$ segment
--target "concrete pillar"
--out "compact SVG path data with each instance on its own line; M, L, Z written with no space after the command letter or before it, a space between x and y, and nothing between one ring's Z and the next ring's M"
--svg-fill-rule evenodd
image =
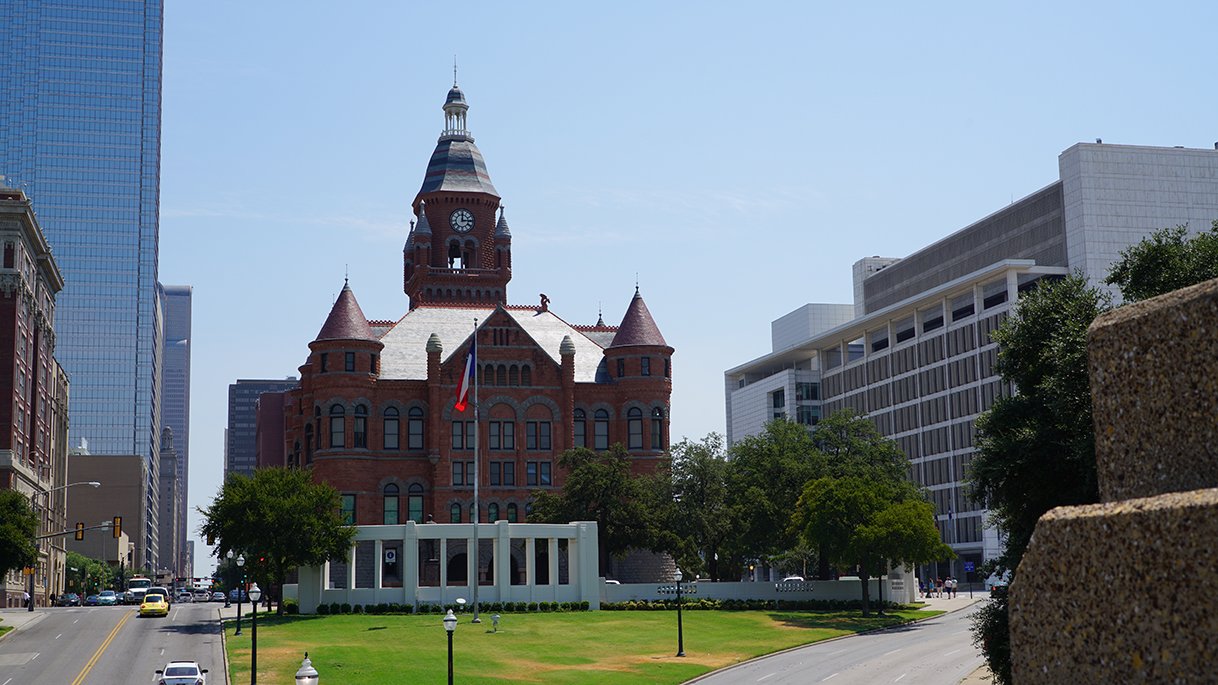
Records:
M356 547L354 546L350 548L348 555L346 587L348 593L355 588L355 582L356 574L355 570L356 556Z
M550 577L550 585L557 586L559 577L558 542L558 537L550 537L548 541L548 561Z
M448 586L447 577L447 538L440 538L439 555L440 585L443 589Z
M511 585L511 549L509 523L505 520L501 520L496 523L496 535L494 551L495 568L493 581L498 590L499 596L501 600L506 597Z
M373 578L372 587L376 590L382 589L382 579L384 563L383 551L384 549L384 540L377 538L374 543Z
M416 598L419 584L419 545L418 530L414 521L407 521L403 532L401 557L403 590L406 598Z
M531 535L525 538L526 574L526 585L531 588L536 585L535 552L535 538Z

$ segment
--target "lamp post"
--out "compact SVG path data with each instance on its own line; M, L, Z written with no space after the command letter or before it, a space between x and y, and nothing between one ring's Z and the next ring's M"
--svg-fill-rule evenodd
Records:
M234 555L231 549L227 553L226 557L230 562L230 566L228 571L230 578L230 583L232 579L231 561L232 561ZM230 586L230 592L225 592L225 608L229 608L231 606L230 597L230 593L232 588Z
M681 571L678 567L674 575L676 582L678 629L678 650L677 657L685 657L683 649L682 605L681 600L681 581L683 576Z
M256 626L257 604L261 597L262 591L255 582L249 591L252 608L251 664L251 685L256 685L257 673L257 647Z
M37 504L35 495L40 494L48 495L48 499L45 508L50 510L49 494L61 490L71 487L81 485L90 485L96 488L100 486L100 482L93 481L71 483L41 491L36 492L31 495L31 505L36 508ZM29 612L34 612L35 594L35 573L32 572L29 577L28 582L29 589L27 594L29 595L27 602ZM31 570L37 570L37 560L34 565ZM40 545L36 545L39 554L41 554ZM47 581L44 578L44 589Z
M453 685L453 632L458 622L458 619L450 608L443 620L443 625L447 632L448 640L448 684Z
M244 591L243 572L243 568L245 561L243 554L239 554L237 558L237 564L239 568L238 573L237 593L238 597L237 625L235 635L242 635L241 627L242 597Z
M319 685L319 673L313 668L306 652L302 665L296 674L295 679L296 685Z

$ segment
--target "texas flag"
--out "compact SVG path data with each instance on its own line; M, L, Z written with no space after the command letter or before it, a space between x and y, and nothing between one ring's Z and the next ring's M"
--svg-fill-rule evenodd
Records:
M465 371L457 390L457 400L455 408L458 412L464 411L467 405L471 389L475 381L476 357L476 333L471 339L471 341L466 363Z

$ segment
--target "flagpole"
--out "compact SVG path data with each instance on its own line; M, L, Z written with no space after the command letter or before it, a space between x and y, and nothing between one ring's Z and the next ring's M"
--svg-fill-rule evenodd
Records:
M480 541L478 535L478 526L480 515L479 486L480 460L479 440L480 436L480 424L478 390L478 366L476 354L476 342L478 321L475 317L473 336L471 343L471 353L474 354L473 377L474 411L475 434L474 441L474 495L473 524L473 555L474 563L472 583L473 587L473 593L474 616L472 623L481 623L479 616L479 599L478 595L480 566Z

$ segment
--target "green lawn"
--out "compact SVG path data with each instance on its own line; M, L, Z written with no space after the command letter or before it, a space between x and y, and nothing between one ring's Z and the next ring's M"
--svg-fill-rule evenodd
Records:
M503 614L496 633L486 613L480 626L470 623L471 615L462 615L454 636L454 681L462 683L562 683L566 684L681 683L700 674L767 653L839 636L935 615L943 612L905 611L864 619L856 612L683 611L685 658L677 658L677 616L675 611L602 611L567 613ZM388 615L286 616L281 619L260 614L258 630L259 683L291 683L306 650L325 685L381 685L385 683L446 683L447 637L439 614L392 616ZM235 636L232 621L226 627L231 683L249 683L251 627L245 618L242 636Z

